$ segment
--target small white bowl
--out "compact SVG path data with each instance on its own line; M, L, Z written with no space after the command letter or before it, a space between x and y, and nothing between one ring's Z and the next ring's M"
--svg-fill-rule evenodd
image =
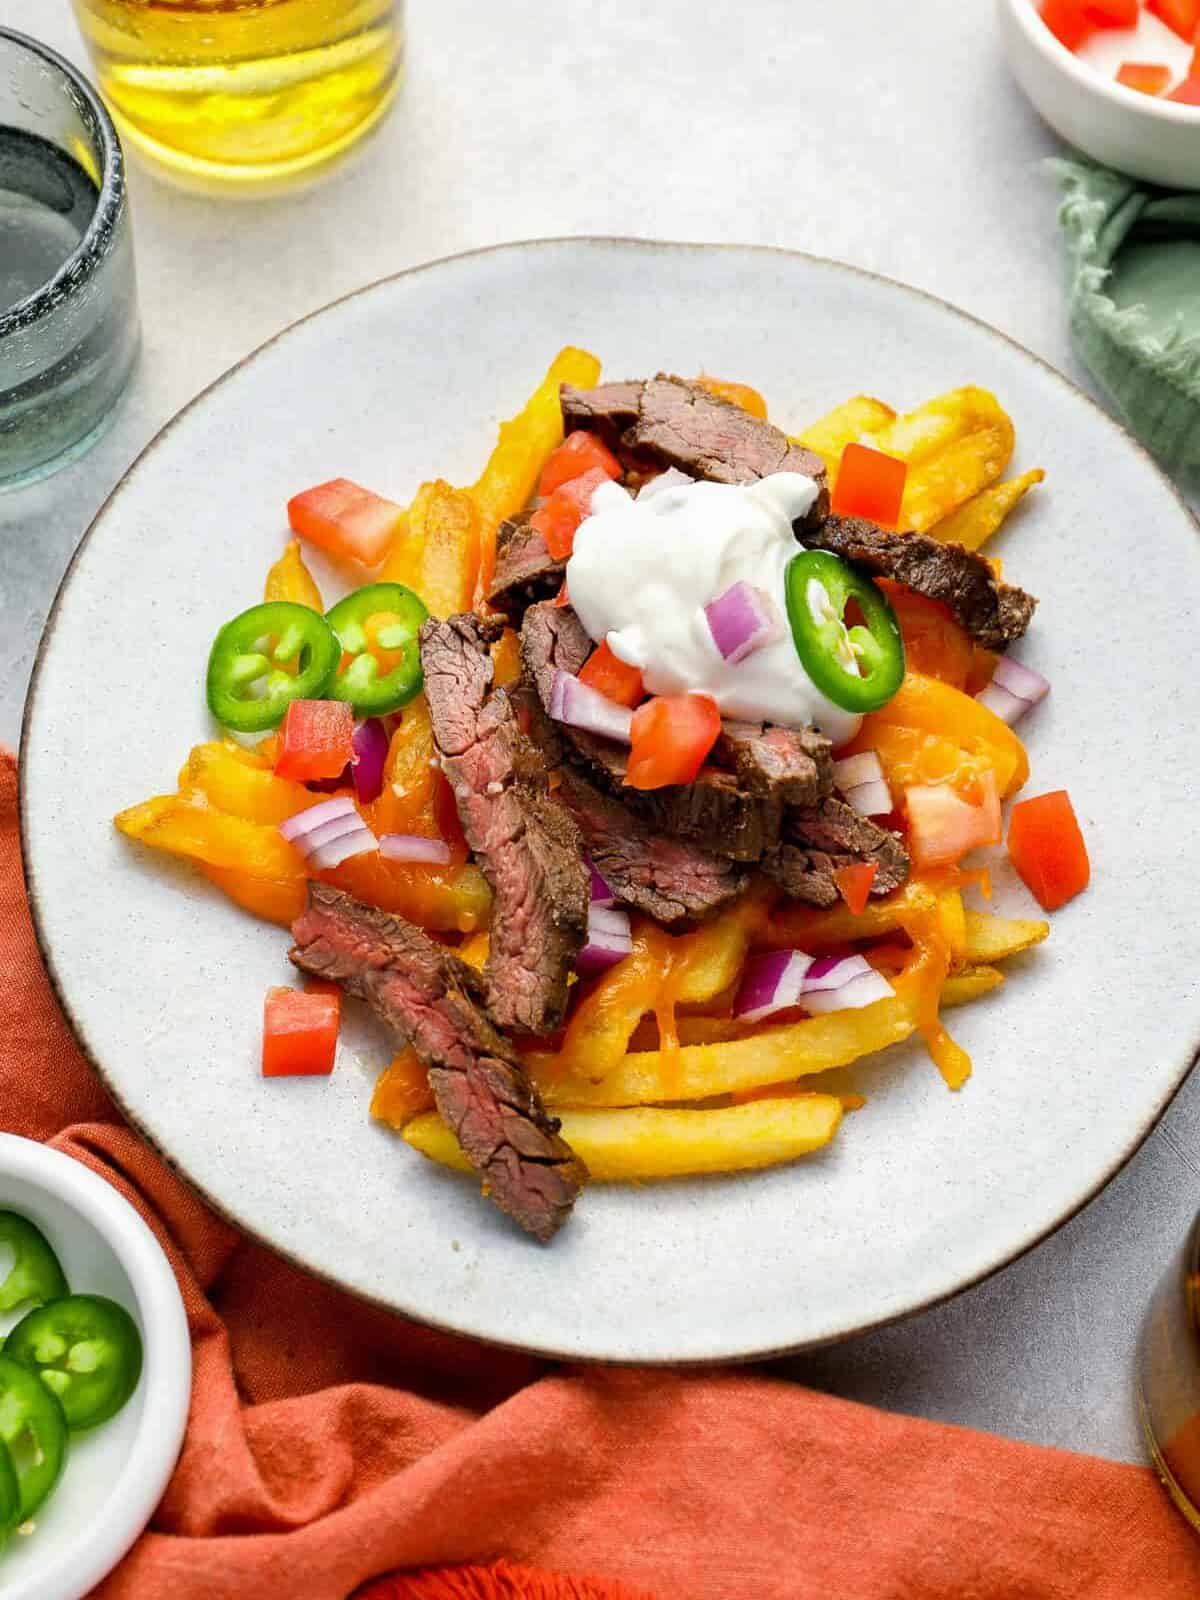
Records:
M1042 22L1035 0L998 0L999 23L1008 60L1016 79L1038 112L1065 140L1099 162L1146 181L1172 188L1200 189L1200 110L1124 87L1066 49ZM1147 56L1126 34L1128 59L1164 60L1163 52Z
M149 1521L176 1464L186 1424L191 1391L191 1352L185 1311L173 1271L150 1229L114 1188L81 1164L35 1141L0 1133L0 1208L20 1212L43 1231L57 1254L73 1292L104 1294L126 1306L140 1326L146 1352L137 1392L118 1415L96 1429L71 1435L67 1467L53 1495L35 1516L35 1530L27 1536L12 1535L0 1556L0 1593L4 1600L80 1600L117 1564ZM25 1313L21 1310L0 1320L2 1334Z

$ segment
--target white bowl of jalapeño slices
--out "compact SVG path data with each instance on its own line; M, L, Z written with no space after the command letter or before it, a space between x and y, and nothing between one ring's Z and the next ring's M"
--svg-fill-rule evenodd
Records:
M150 1228L110 1184L72 1158L31 1140L0 1134L0 1593L8 1600L76 1600L90 1591L125 1554L154 1512L179 1455L190 1397L191 1361L186 1317L174 1274Z

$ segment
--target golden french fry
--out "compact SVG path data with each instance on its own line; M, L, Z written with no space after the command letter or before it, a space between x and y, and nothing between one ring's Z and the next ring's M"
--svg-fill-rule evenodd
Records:
M1012 424L1006 418L1004 423L979 429L952 443L910 470L905 486L899 522L901 528L922 532L946 517L1001 476L1011 457L1014 445Z
M1000 987L1005 981L1004 975L996 968L988 966L973 966L947 977L941 993L942 1008L966 1004Z
M680 957L683 965L675 990L675 998L678 1004L700 1004L713 999L733 984L739 976L752 933L765 927L767 900L751 891L744 898L677 943L685 953Z
M381 581L402 583L419 595L432 615L443 618L472 608L479 558L479 516L471 496L439 480L421 485L409 509L405 534L396 540L381 573Z
M973 386L967 386L933 397L914 410L896 418L887 425L875 431L870 441L872 447L907 462L911 469L931 459L970 434L987 427L1011 425L1010 420L992 392Z
M824 460L832 489L845 445L875 434L895 420L895 412L880 400L860 394L838 406L794 436L795 442L817 453Z
M434 1103L426 1069L411 1047L404 1047L376 1080L370 1105L371 1117L400 1132L412 1118L429 1111Z
M220 868L232 868L250 876L271 879L281 883L303 880L304 874L299 854L280 836L277 827L257 823L218 811L190 804L186 799L174 795L157 797L123 811L113 819L118 830L141 843Z
M299 541L294 539L289 542L283 554L269 570L264 589L264 602L284 601L306 606L320 613L324 612L324 603L319 589L303 561Z
M949 515L936 522L925 531L942 542L959 544L970 550L979 550L999 528L1030 489L1044 480L1045 474L1042 469L1033 469L1018 477L995 483L974 495Z
M841 904L826 910L817 910L796 904L787 905L774 912L761 941L772 948L795 947L813 953L855 941L871 939L896 931L917 918L932 916L938 907L938 897L928 886L914 877L898 891L882 899L871 901L857 916Z
M303 876L281 881L257 877L236 869L217 867L201 863L201 871L239 907L260 918L289 929L304 909L307 899L307 884Z
M956 890L947 890L938 895L938 921L948 949L949 959L952 968L964 963L966 956L966 940L965 913L961 893Z
M584 1162L592 1179L599 1182L639 1181L763 1168L792 1161L829 1143L842 1119L843 1107L839 1096L819 1094L758 1100L716 1109L621 1108L608 1110L563 1108L560 1112L563 1136ZM402 1136L414 1148L438 1163L466 1171L471 1170L452 1132L435 1113L418 1117L405 1125Z
M658 1051L637 1052L622 1056L598 1083L556 1071L553 1057L528 1056L525 1061L548 1104L612 1107L698 1100L798 1079L838 1067L910 1036L917 1024L917 999L907 987L889 998L857 1011L838 1012L763 1031L748 1037L724 1042L684 1046L669 1060Z
M970 910L965 912L964 921L965 942L963 959L969 967L993 963L1038 945L1049 936L1050 924L1043 920L1007 919L985 912Z
M668 937L650 924L641 924L635 931L633 951L600 979L573 1012L558 1055L533 1053L526 1059L547 1076L602 1076L621 1061L640 1018L652 1009L665 977Z
M200 793L216 810L257 823L277 825L315 804L318 798L302 784L279 778L268 769L249 765L226 743L211 742L194 747L180 775L180 790L186 794Z
M559 394L562 383L584 388L594 386L600 375L600 363L593 355L573 347L565 347L554 360L542 382L517 417L501 424L498 442L480 478L469 491L479 517L480 557L476 602L485 594L494 570L496 533L502 521L520 512L532 495L545 460L563 439L563 426Z

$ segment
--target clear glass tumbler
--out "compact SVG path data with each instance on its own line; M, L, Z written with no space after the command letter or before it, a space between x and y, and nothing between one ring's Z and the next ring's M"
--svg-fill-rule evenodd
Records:
M55 52L16 32L0 28L0 488L12 488L46 475L84 451L98 436L128 380L138 353L139 333L132 242L120 143L107 112L84 78Z
M256 192L286 186L331 164L379 122L393 101L402 69L404 45L404 0L73 0L76 16L94 62L100 86L128 147L160 171L191 188Z
M1179 1509L1200 1532L1200 1221L1199 1217L1160 1283L1143 1323L1138 1348L1138 1390L1139 1412L1154 1465Z

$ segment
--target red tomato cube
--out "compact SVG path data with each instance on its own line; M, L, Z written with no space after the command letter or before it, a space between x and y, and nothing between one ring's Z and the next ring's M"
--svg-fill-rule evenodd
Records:
M1020 802L1013 807L1010 819L1007 848L1016 870L1046 911L1056 910L1087 887L1090 877L1090 864L1087 849L1067 791L1057 791Z
M1045 24L1060 42L1069 50L1075 51L1084 43L1094 30L1094 23L1089 19L1084 0L1043 0L1040 15Z
M899 521L908 468L905 462L858 443L845 446L832 498L831 509L836 515L861 517L876 523L881 527L895 529Z
M872 886L878 871L879 862L851 864L837 869L831 874L839 892L847 907L853 915L860 915L866 907Z
M720 732L721 718L716 702L701 693L653 697L634 711L631 730L632 740L625 781L629 787L645 790L692 782L700 771Z
M1139 0L1085 0L1084 7L1086 19L1099 28L1132 28L1137 26L1139 12Z
M293 531L337 558L354 560L367 567L376 566L382 561L404 523L406 515L404 508L346 479L335 479L294 496L288 503L289 523Z
M1200 106L1200 79L1189 77L1181 82L1166 98L1172 102L1193 106Z
M340 777L353 755L354 716L350 705L335 701L295 700L289 704L284 720L275 768L276 775L295 781L304 782Z
M262 1053L262 1076L267 1077L294 1075L327 1075L333 1071L340 1018L340 997L324 993L311 993L280 987L268 990L265 1002Z
M1168 66L1160 64L1126 62L1121 65L1116 76L1116 81L1124 86L1149 95L1158 96L1169 86L1172 74Z
M580 680L607 698L619 704L633 708L644 698L645 692L641 670L620 660L604 640L592 654L579 672Z
M1195 42L1200 16L1200 0L1146 0L1146 9L1161 19L1168 27L1189 44Z
M540 496L549 497L565 483L595 469L599 469L607 479L617 479L621 474L621 467L616 458L596 436L581 429L569 435L547 460L540 477L538 491Z

